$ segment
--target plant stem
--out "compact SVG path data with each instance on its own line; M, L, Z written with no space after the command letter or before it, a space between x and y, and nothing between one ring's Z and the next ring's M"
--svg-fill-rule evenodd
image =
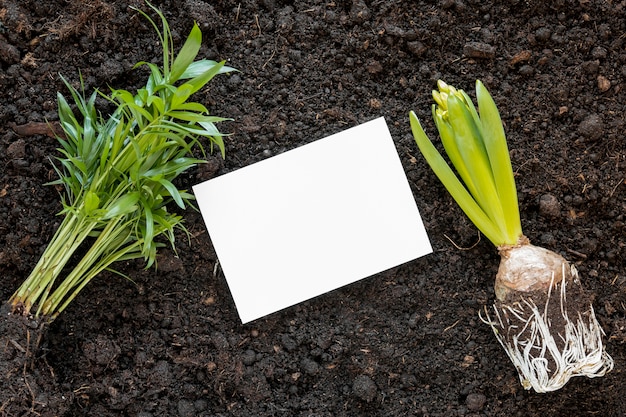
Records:
M73 255L95 226L96 222L89 222L80 214L73 212L68 212L37 264L29 276L20 286L10 300L14 309L20 306L27 315L39 299L45 300L55 281ZM37 315L43 306L39 305Z
M52 294L44 298L45 301L41 307L41 313L45 316L53 313L53 316L61 312L58 309L60 304L67 298L67 294L76 286L79 290L91 279L92 275L95 276L99 270L94 274L89 271L107 248L107 241L110 241L113 233L119 234L126 229L124 228L117 229L119 224L123 219L122 215L109 221L87 253L83 256L81 260L68 274L62 281Z

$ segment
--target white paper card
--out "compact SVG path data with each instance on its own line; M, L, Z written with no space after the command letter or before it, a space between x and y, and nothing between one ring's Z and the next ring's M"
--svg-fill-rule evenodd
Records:
M374 120L194 186L194 192L242 322L248 322L430 253L432 250L408 182L384 118Z

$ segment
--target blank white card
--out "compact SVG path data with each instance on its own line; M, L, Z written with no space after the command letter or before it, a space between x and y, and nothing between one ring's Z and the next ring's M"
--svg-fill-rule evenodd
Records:
M193 187L203 217L242 322L248 322L430 253L432 249L400 160L384 118L374 120L210 180Z

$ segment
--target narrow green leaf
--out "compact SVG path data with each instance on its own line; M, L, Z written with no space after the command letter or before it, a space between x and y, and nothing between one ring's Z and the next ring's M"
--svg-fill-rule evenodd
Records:
M178 109L180 105L186 102L192 93L192 86L185 83L177 87L172 98L171 105L171 109Z
M126 194L120 197L107 207L105 212L102 217L103 220L107 220L119 216L128 214L138 209L137 203L140 197L140 192L134 192L132 193Z
M78 125L71 124L65 121L61 121L61 126L67 137L72 143L72 150L76 152L77 146L77 141L79 141L81 136L82 129L77 126Z
M218 74L222 74L237 71L237 70L231 67L226 66L222 63L210 60L203 59L194 62L190 65L180 78L181 79L188 79L197 77L210 70L215 66L219 66Z
M113 90L111 94L111 98L112 97L122 104L134 104L135 102L135 97L128 91L121 89L117 90Z
M148 79L145 88L149 95L153 95L157 91L157 87L162 85L164 82L164 77L162 73L160 68L156 65L152 63L144 62L143 61L138 63L133 67L136 68L145 65L149 67L151 74Z
M213 144L215 144L218 148L223 159L225 159L225 145L223 140L221 136L211 136L211 151L213 151Z
M476 92L482 126L483 139L487 150L494 177L498 195L502 206L507 226L506 229L509 240L518 239L522 234L522 230L515 182L504 129L498 110L490 94L481 82L476 81Z
M223 61L215 65L203 73L189 80L188 84L192 86L192 93L196 92L203 87L216 75L220 72L221 68L223 68L225 61Z
M126 103L126 109L128 109L135 120L139 126L143 127L147 123L148 123L154 119L153 117L145 108L134 103Z
M146 106L150 95L147 89L143 88L139 89L134 97L134 103L138 106L142 107Z
M76 131L76 126L80 126L74 115L70 107L65 98L62 94L58 93L57 96L58 108L58 112L61 123L65 130L65 126L71 127ZM78 135L74 133L70 136L74 138Z
M113 163L119 154L124 144L125 140L129 135L130 129L132 128L130 124L126 123L124 119L120 118L116 126L113 135L111 136L111 140L109 158L104 158L101 162L101 169L103 169L107 162L111 164ZM103 152L103 156L107 155Z
M85 193L84 202L84 209L86 214L88 215L92 212L99 208L100 200L96 193L93 192L89 190Z
M193 27L186 41L173 63L171 69L168 79L169 84L173 84L180 78L191 63L193 62L197 55L201 46L202 34L198 26L194 23Z
M472 120L473 119L475 124L480 131L481 127L481 121L476 108L473 103L473 102L469 96L462 90L457 90L458 92L463 98L464 103L466 107L472 116Z
M175 118L179 120L194 122L199 122L203 120L204 116L200 114L194 112L184 111L169 111L171 112L167 112L168 116Z
M185 205L181 196L177 188L169 181L165 179L160 179L158 182L167 190L169 194L180 208L184 209Z
M147 105L149 106L153 106L158 114L162 114L165 113L165 104L162 98L158 96L152 95L147 99Z
M203 133L204 136L210 135L211 136L223 136L213 122L215 120L210 120L208 117L197 123L204 128L204 132ZM221 119L217 121L227 120L231 120L229 119L225 119L219 118Z
M191 102L187 103L182 103L178 104L173 108L176 110L181 110L195 112L201 114L206 114L208 113L208 109L203 105L199 103L195 102ZM209 117L207 116L202 116L205 117Z
M145 204L142 204L143 208L143 212L145 217L145 230L143 236L145 241L150 242L154 239L155 235L154 228L154 221L151 206L147 201Z
M207 161L198 159L186 157L182 157L168 162L162 165L158 165L143 174L148 178L152 178L160 175L164 177L175 177L186 170L195 165L199 163L203 163Z
M167 21L165 17L161 11L156 7L146 0L146 4L156 12L159 16L161 20L163 34L159 29L156 23L143 11L133 6L129 6L133 9L137 11L146 18L153 27L159 37L160 42L162 46L163 54L163 69L165 74L170 72L170 56L171 35Z

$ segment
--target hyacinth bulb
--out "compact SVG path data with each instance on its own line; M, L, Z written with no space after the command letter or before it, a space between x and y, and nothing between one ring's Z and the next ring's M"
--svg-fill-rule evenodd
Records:
M595 315L590 294L582 288L577 270L565 258L554 252L531 244L523 237L519 245L500 247L501 261L496 279L495 290L497 298L491 311L487 310L483 320L491 326L494 333L518 371L522 386L540 393L558 390L574 376L599 377L613 369L613 359L606 352L602 340L604 333Z

